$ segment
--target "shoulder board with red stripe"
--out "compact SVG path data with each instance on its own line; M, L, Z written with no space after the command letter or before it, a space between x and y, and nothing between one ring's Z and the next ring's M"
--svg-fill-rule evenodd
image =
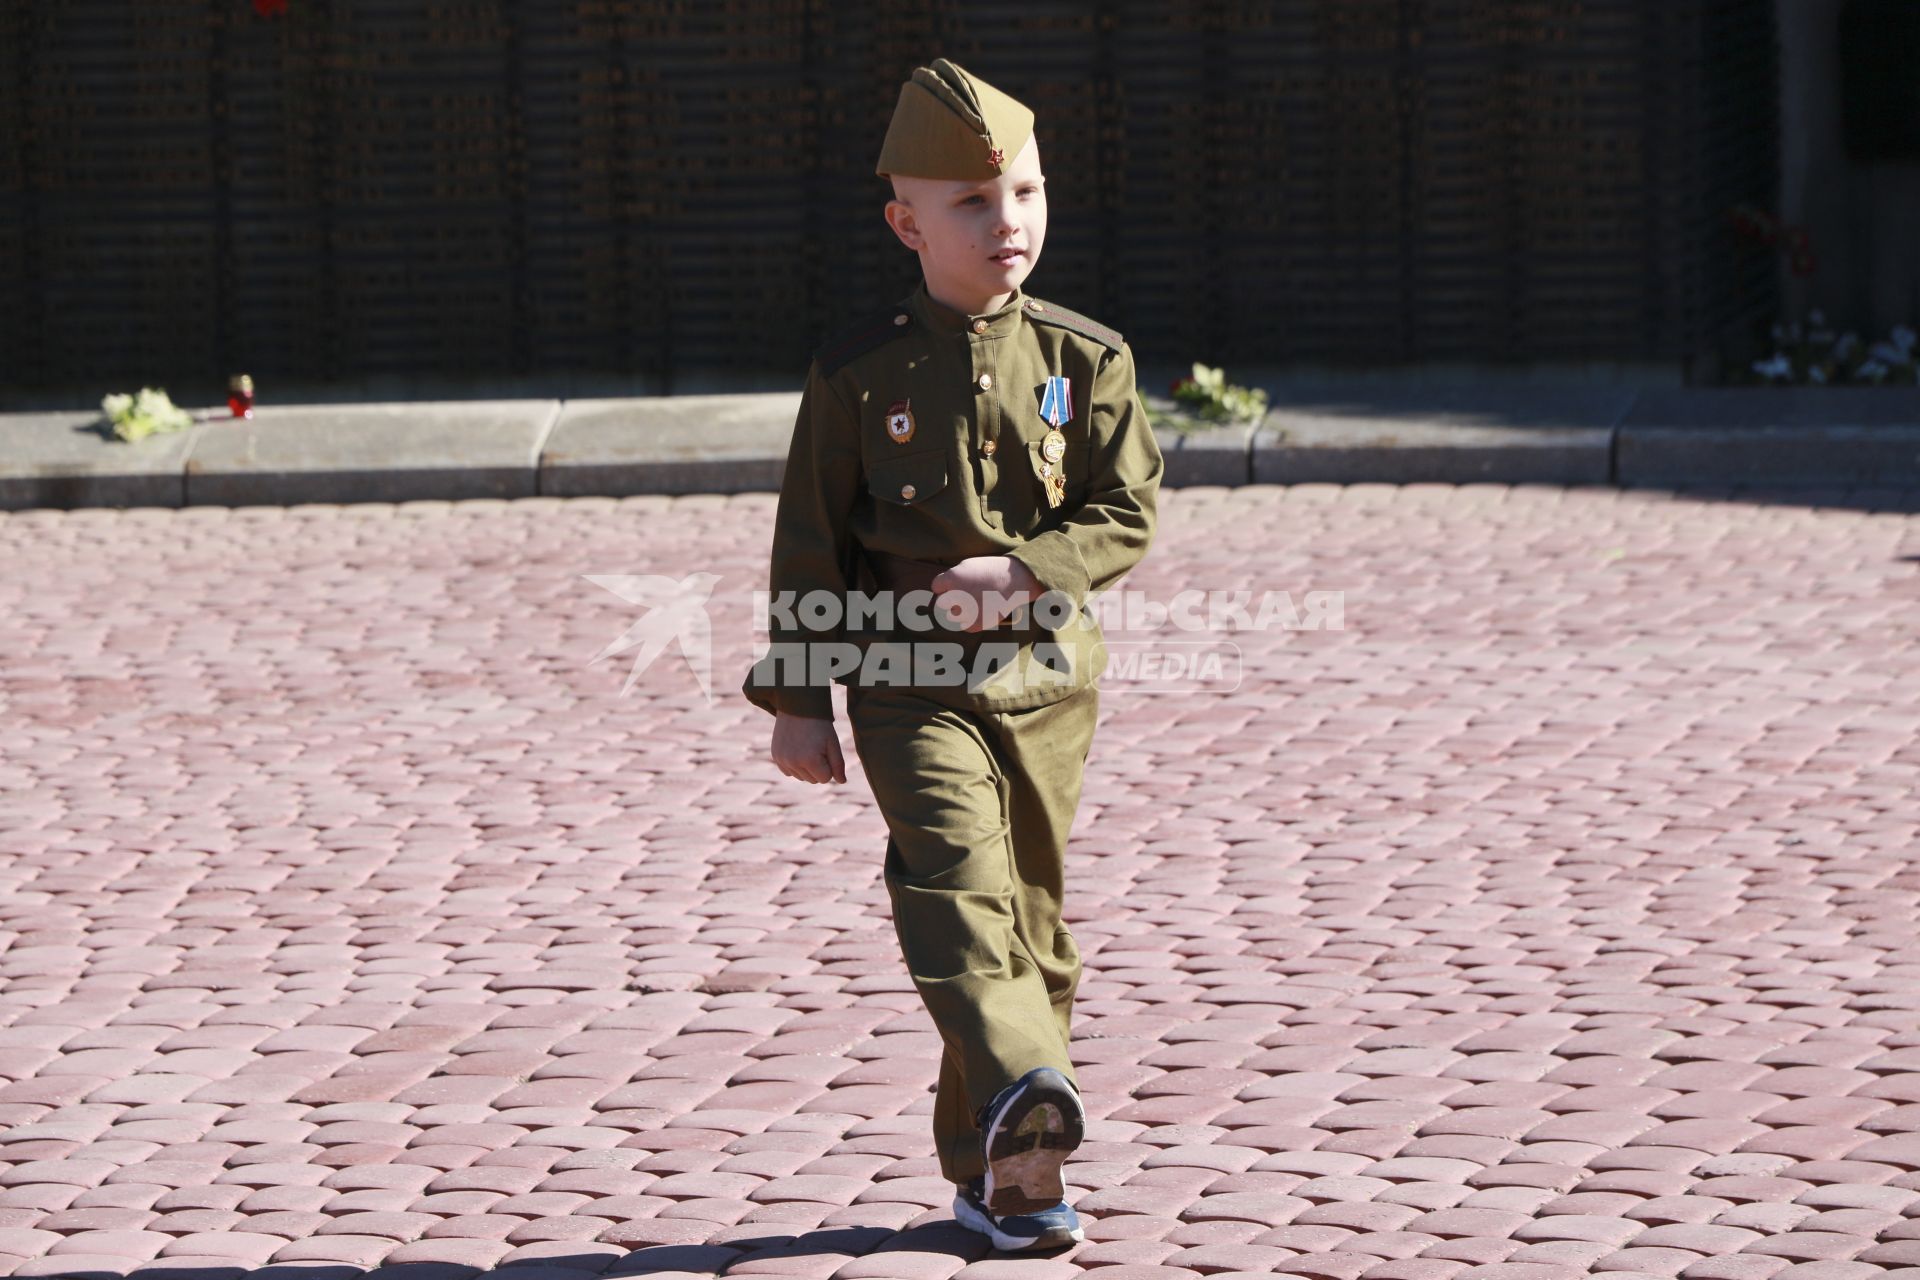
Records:
M1035 298L1029 298L1026 311L1031 320L1052 323L1094 339L1117 351L1123 344L1122 335L1117 331L1077 312L1054 303Z
M813 352L813 358L819 362L823 375L831 375L854 359L913 329L914 323L907 307L894 305L870 313L826 341Z

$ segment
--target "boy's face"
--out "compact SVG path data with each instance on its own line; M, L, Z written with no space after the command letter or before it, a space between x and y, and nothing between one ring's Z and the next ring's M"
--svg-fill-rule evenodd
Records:
M978 183L898 176L891 178L897 198L887 203L884 216L901 241L919 254L929 293L941 301L974 315L997 307L1031 272L1041 252L1047 225L1048 208L1036 140L1031 137L1003 175ZM1010 247L1021 251L1017 256L1001 257Z

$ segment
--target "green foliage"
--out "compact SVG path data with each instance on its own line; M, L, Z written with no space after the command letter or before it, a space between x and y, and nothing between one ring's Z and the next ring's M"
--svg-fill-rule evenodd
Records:
M1177 406L1175 426L1190 429L1203 425L1222 425L1258 422L1267 410L1267 396L1264 389L1228 384L1224 369L1195 362L1192 367L1192 375L1178 380L1170 388L1171 395Z
M136 441L155 433L181 430L191 425L194 419L188 412L173 405L165 389L143 388L136 396L121 393L108 395L101 402L102 410L113 426L114 434L124 441Z

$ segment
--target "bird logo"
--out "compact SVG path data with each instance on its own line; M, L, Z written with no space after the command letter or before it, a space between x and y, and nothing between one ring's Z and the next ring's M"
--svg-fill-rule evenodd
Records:
M696 677L709 705L713 702L711 683L711 622L706 606L715 586L721 581L719 575L702 571L677 579L660 575L581 575L626 601L650 610L588 662L589 667L615 654L637 650L621 696L631 692L641 673L670 645L677 645Z

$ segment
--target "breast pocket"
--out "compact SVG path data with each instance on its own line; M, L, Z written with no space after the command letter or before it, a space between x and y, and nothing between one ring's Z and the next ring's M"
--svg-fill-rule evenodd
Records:
M870 462L867 468L868 490L875 500L899 506L923 506L948 486L947 459L943 452L928 452Z

